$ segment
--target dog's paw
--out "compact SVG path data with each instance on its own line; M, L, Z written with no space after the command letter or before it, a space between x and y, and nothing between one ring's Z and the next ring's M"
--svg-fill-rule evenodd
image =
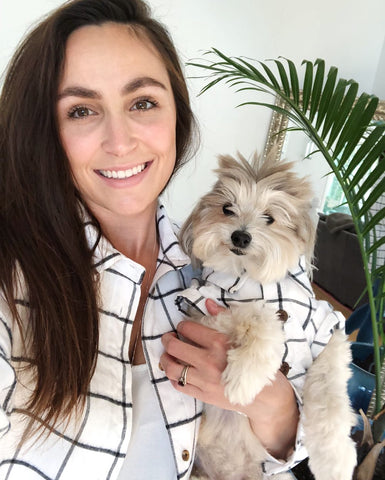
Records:
M257 394L274 379L277 371L280 367L284 350L284 335L281 322L280 322L274 309L270 306L264 305L260 302L232 309L231 313L233 317L233 326L230 336L231 343L233 347L228 350L227 359L228 363L222 375L222 380L225 386L225 395L232 404L246 405L251 403Z

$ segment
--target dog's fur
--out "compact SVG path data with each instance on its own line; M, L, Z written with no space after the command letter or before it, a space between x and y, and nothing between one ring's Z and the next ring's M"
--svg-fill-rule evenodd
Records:
M312 193L309 183L304 179L299 179L292 170L292 163L276 162L271 154L266 161L259 160L256 155L251 166L240 154L240 163L228 155L219 157L219 179L213 189L201 199L182 227L181 234L182 247L198 262L219 271L240 274L245 269L251 277L262 283L277 281L286 275L288 269L296 264L300 255L305 253L310 268L315 235L315 229L309 210ZM253 240L243 255L234 255L231 251L234 247L231 241L231 234L236 230L247 230ZM229 209L234 215L224 215L223 210L224 205L231 205ZM269 224L269 216L274 217L274 222Z
M217 182L211 191L202 198L184 224L180 233L182 248L191 256L194 264L238 276L246 272L249 277L262 285L282 280L290 269L297 265L299 257L304 255L310 275L315 233L315 226L310 214L311 189L307 180L298 178L292 169L292 164L275 160L275 155L270 155L264 162L255 156L251 165L241 155L239 161L229 156L220 156ZM349 437L350 429L354 422L346 390L349 374L350 350L344 334L337 330L329 343L309 368L303 392L305 441L310 457L309 464L317 480L350 480L355 463L355 447ZM261 300L238 305L215 317L206 316L198 320L228 335L232 346L228 352L228 363L222 377L226 396L232 404L248 405L262 389L273 380L281 364L285 346L285 338L281 322L274 308ZM262 463L265 457L265 451L251 430L248 419L234 411L226 411L207 404L198 440L196 461L192 479L248 480L262 478Z

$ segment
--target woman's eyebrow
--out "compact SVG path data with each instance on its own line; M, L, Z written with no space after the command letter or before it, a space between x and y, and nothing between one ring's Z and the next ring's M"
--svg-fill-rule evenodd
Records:
M78 86L69 86L71 87L66 87L63 91L58 94L58 100L60 100L64 98L73 96L76 97L95 99L100 99L102 95L98 92L84 87Z
M132 93L141 88L149 86L154 86L162 89L167 90L166 86L161 82L151 77L138 77L128 82L121 90L121 94L124 95ZM95 99L101 99L102 95L100 92L80 86L68 86L63 91L58 94L58 100L68 97L72 96L84 98Z
M132 93L132 92L144 87L151 86L153 86L161 88L165 90L167 90L166 86L161 82L151 77L138 77L129 82L124 86L122 90L122 94Z

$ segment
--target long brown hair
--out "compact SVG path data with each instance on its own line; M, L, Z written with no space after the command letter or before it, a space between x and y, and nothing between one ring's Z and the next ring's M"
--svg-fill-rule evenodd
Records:
M30 33L19 47L10 64L0 99L0 285L15 320L21 326L15 294L19 271L25 283L30 314L28 321L28 335L24 332L30 346L31 362L36 370L36 388L27 409L32 418L38 416L46 424L65 418L82 403L95 368L98 345L98 313L97 290L92 263L92 250L87 245L83 223L79 210L79 198L73 182L68 161L59 139L56 112L57 93L65 55L66 42L70 34L79 27L87 25L99 25L109 21L129 24L136 31L147 36L162 57L170 78L177 110L176 142L177 159L174 172L186 161L190 146L194 123L185 82L176 51L166 29L151 17L148 7L140 0L71 0L53 12Z

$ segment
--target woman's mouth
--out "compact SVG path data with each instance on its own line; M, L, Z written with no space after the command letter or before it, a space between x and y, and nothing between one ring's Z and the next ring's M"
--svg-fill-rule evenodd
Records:
M136 166L131 169L121 170L98 170L99 174L106 178L121 179L126 179L136 175L144 170L147 166L147 162Z

